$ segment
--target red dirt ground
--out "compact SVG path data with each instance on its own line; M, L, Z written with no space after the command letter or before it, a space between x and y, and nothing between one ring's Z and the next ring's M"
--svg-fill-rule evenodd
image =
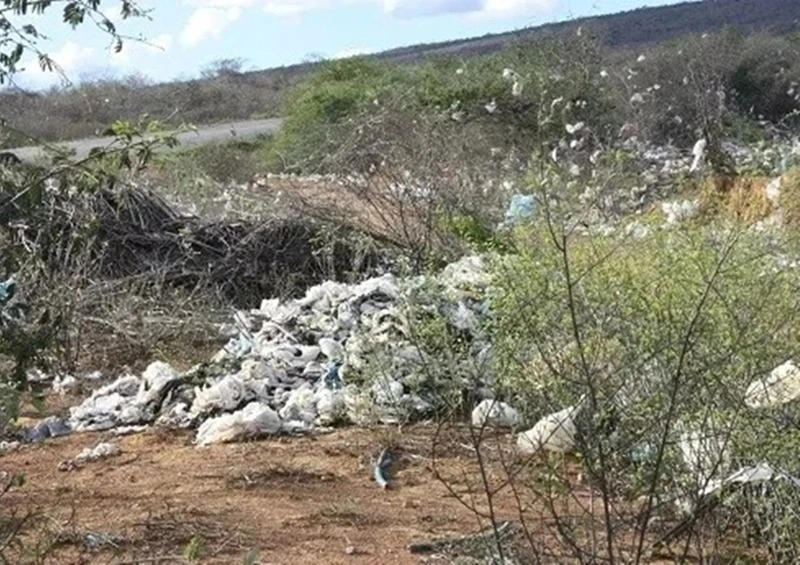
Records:
M433 430L426 428L394 432L384 429L347 429L313 437L295 437L195 448L190 436L154 431L119 438L107 433L85 433L25 447L0 456L0 471L25 473L27 484L2 498L2 503L21 510L37 508L48 518L51 529L64 529L60 538L64 543L47 563L120 563L185 562L180 554L195 535L204 540L198 563L241 563L250 549L257 549L262 563L301 564L369 563L402 564L421 563L420 556L409 553L408 544L446 535L474 533L489 523L482 524L435 479L428 454ZM384 491L373 481L371 459L390 438L403 446L407 461L393 474L393 487ZM469 449L451 443L437 467L452 478L452 487L466 491L465 477L476 478ZM102 441L118 441L123 454L86 464L76 470L60 471L59 463ZM124 540L117 551L80 549L82 536L89 532L118 534ZM501 517L512 519L518 514L510 503L500 508Z
M431 426L418 425L400 430L396 427L350 428L313 436L283 437L200 448L193 446L191 434L155 429L121 438L109 433L83 433L30 445L0 455L0 478L6 473L25 473L26 485L1 496L2 516L36 510L44 519L25 540L28 547L36 543L50 549L46 559L16 557L11 563L62 563L79 564L188 563L184 551L194 544L197 564L383 564L458 563L440 554L411 554L409 544L476 533L489 525L458 500L455 495L486 513L487 506L475 458L465 428L449 429L440 439ZM523 562L550 563L576 563L565 555L554 521L542 505L543 490L554 489L557 513L579 527L582 547L589 548L585 530L602 524L602 504L579 479L575 460L558 463L565 481L546 487L531 477L544 466L541 460L526 468L531 491L518 491L520 503L508 487L493 498L497 520L525 520L532 537L520 540L523 550L529 542L560 555ZM510 433L497 433L485 441L483 451L488 463L488 482L495 486L509 476L498 463L506 456L506 470L514 466ZM391 476L391 488L383 491L372 478L372 459L388 444L403 453ZM68 469L63 463L102 441L117 442L123 453ZM87 547L86 534L112 535L115 546ZM260 560L243 560L250 552L256 552ZM674 560L652 559L649 563L670 563Z

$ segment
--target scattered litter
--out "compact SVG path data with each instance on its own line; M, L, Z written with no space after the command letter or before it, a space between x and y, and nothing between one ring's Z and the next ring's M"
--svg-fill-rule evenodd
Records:
M755 409L777 406L791 402L800 397L800 371L793 360L789 360L774 369L765 379L760 379L753 382L748 386L745 395L745 404L749 407Z
M542 449L555 452L564 453L570 452L575 449L577 430L574 419L577 411L576 406L572 406L557 412L546 416L540 420L529 430L518 435L517 446L520 452L525 455L532 455Z
M125 538L119 535L99 532L90 532L83 535L83 542L84 546L90 549L97 549L103 547L109 547L118 548L125 542Z
M505 221L512 225L524 220L528 220L532 218L535 212L536 199L534 195L526 194L514 194L511 198L505 216Z
M795 487L800 488L800 479L788 473L774 469L772 466L766 463L760 463L756 465L743 467L732 473L723 480L710 481L709 484L700 491L700 496L705 496L717 493L726 487L731 485L752 484L757 484L769 482L785 482Z
M140 433L148 429L149 426L145 425L132 425L128 426L119 426L112 429L110 433L116 436L122 436Z
M777 206L780 204L780 200L782 184L782 177L779 176L771 180L767 185L765 189L765 196L773 206Z
M800 478L786 472L776 469L768 463L762 463L742 467L721 480L717 479L709 481L707 485L699 490L696 503L680 497L676 502L676 507L686 516L657 541L657 546L662 546L676 539L682 535L688 534L697 522L719 505L726 503L726 497L746 485L758 485L763 487L770 483L783 483L795 488L800 488ZM748 496L769 497L769 489L760 488L755 490L746 491Z
M90 381L97 381L102 379L104 375L101 371L93 371L82 375L81 379L85 380Z
M46 418L40 421L34 425L24 430L22 434L24 441L29 443L41 441L49 438L53 438L68 435L73 432L70 426L64 419L54 415Z
M626 236L638 240L643 239L649 236L651 232L651 228L645 224L637 220L635 220L625 226L624 232Z
M689 169L689 172L693 172L697 171L701 168L705 154L706 149L707 145L707 140L704 138L699 138L695 144L692 149L693 161Z
M98 460L116 456L122 453L121 447L114 443L103 442L92 448L86 448L79 453L75 458L61 461L58 466L59 471L71 471L79 469L88 462L98 461Z
M6 303L10 301L15 294L16 290L16 283L13 277L0 283L0 303Z
M45 383L50 380L50 376L45 373L40 369L35 368L29 370L26 374L26 380L31 383L36 383L38 384Z
M678 223L682 221L696 216L699 210L699 206L697 201L691 201L686 199L679 202L664 202L661 206L666 218L666 223L670 225Z
M61 544L80 545L87 549L94 550L108 547L118 549L125 543L126 539L122 536L116 534L103 532L90 532L82 533L65 530L59 533L56 541Z
M15 450L20 447L20 442L16 441L0 441L0 454Z
M730 434L721 426L714 426L709 423L705 423L699 428L688 428L679 422L676 429L680 432L678 446L682 459L691 474L695 484L703 485L716 474L729 469L730 461L730 454L726 450L726 441Z
M82 463L93 461L119 455L122 451L118 444L113 443L103 442L92 448L86 448L75 458L75 462Z
M382 450L373 468L373 475L375 480L380 487L385 490L389 487L388 477L386 475L388 469L392 462L389 452L389 448L387 447Z
M475 552L476 548L495 547L497 542L508 543L520 530L519 524L509 521L502 521L475 534L455 537L441 537L425 542L412 543L408 547L409 552L413 554L443 554L454 552ZM507 564L514 563L507 557L501 560L498 555L492 555L489 562Z
M513 428L520 424L521 420L518 412L512 407L506 403L492 399L485 399L478 404L472 412L471 420L474 427L478 427L491 426Z
M307 383L303 383L300 387L290 392L287 402L279 411L279 416L284 420L295 420L305 422L311 424L316 420L317 416L316 399L313 391L311 385Z
M379 405L390 406L398 405L402 400L404 392L404 386L395 380L388 377L385 377L376 381L373 385L371 390L376 403Z
M51 387L56 394L63 395L75 390L78 386L78 380L73 376L67 375L63 377L56 376Z
M277 413L268 406L254 400L248 404L241 410L205 420L198 429L195 443L200 446L204 446L216 443L230 442L247 438L255 438L266 435L278 434L282 427L282 422Z

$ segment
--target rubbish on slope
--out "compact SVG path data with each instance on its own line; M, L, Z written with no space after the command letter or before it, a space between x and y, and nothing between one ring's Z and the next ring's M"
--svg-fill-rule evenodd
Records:
M277 413L268 406L254 400L240 410L207 419L198 428L195 443L199 446L205 446L215 443L225 443L250 438L256 438L276 434L282 429L282 422Z
M577 428L574 420L577 410L577 406L571 406L560 411L548 415L539 420L531 429L518 435L517 446L520 452L525 455L532 455L543 449L547 451L566 453L573 451L576 445Z
M484 399L473 409L471 417L472 425L479 428L487 426L491 426L513 428L521 423L521 418L518 412L507 403L492 399Z
M392 462L389 452L389 448L385 447L381 452L373 468L373 476L378 485L383 489L388 489L389 485L388 477L386 475L388 469Z
M800 371L793 360L788 360L771 371L766 378L754 381L748 386L745 395L745 404L749 407L755 409L777 406L788 403L800 398Z

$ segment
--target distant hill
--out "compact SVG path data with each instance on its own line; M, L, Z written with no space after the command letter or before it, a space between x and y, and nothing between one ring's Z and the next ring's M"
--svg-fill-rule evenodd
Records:
M293 65L245 72L224 69L194 79L154 84L136 77L86 84L65 91L29 93L7 89L0 92L0 114L13 128L7 132L0 128L0 147L11 147L53 141L91 137L117 119L134 119L145 113L160 119L178 123L184 121L200 125L224 121L280 116L287 91L320 63L306 62ZM716 32L730 25L744 32L769 32L776 35L800 32L800 0L706 0L659 7L642 8L615 14L583 18L473 38L396 48L369 56L406 65L437 56L454 56L464 58L495 52L520 41L573 32L580 26L593 32L610 47L624 49L667 41L691 33Z
M648 7L606 15L581 18L479 37L396 48L371 55L379 59L400 62L412 62L435 56L445 55L466 57L495 52L517 41L565 32L582 26L591 28L601 33L606 44L612 47L632 47L638 45L658 43L688 34L718 31L730 25L746 32L768 31L780 35L800 31L800 0L705 0L657 7ZM304 63L280 68L283 72L303 71L317 63Z

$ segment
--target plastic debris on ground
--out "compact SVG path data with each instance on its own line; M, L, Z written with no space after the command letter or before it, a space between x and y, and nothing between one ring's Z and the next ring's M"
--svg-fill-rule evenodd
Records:
M519 413L507 403L491 399L483 399L475 408L472 412L471 418L473 427L478 427L491 426L513 428L517 426L522 422Z
M430 414L440 399L434 389L443 383L429 383L427 355L412 341L409 307L442 316L451 327L472 342L476 360L486 360L489 343L480 328L489 315L486 293L490 280L481 256L467 256L445 267L437 276L401 279L389 273L354 284L327 281L308 289L303 297L291 300L264 299L258 308L235 313L233 322L220 329L230 342L213 357L205 372L180 374L164 362L152 362L141 376L126 374L96 390L79 405L71 408L68 424L75 431L138 429L150 425L197 429L196 445L233 441L256 435L301 432L338 422L365 423L410 421ZM480 390L491 390L491 382L478 382ZM461 380L445 375L456 386L462 386Z
M7 441L3 440L5 441L0 441L0 454L15 450L19 448L21 444L17 441Z
M80 463L98 460L118 455L121 453L121 449L118 444L103 442L92 448L85 448L74 460Z
M575 423L575 418L577 410L577 406L571 406L560 411L548 415L539 420L530 430L518 434L517 445L519 452L525 455L532 455L542 450L561 453L567 453L573 451L576 445L577 427Z
M531 219L534 215L536 211L536 200L534 195L526 194L514 194L511 198L505 216L505 223L513 225L522 221Z
M666 223L671 225L693 217L697 215L699 211L699 205L697 201L681 200L683 201L667 202L662 203L661 208L666 217Z
M694 172L699 170L702 166L706 151L707 145L707 140L704 138L699 138L696 142L692 150L693 160L688 172Z
M64 395L77 389L79 385L78 380L73 376L67 375L63 377L57 376L53 381L52 388L54 392L60 395Z
M71 471L79 469L87 463L116 456L122 453L120 446L114 443L102 442L94 447L83 449L75 458L61 461L58 466L58 471Z
M73 431L68 422L57 416L53 415L48 417L23 431L22 436L24 442L35 442L57 437L68 435Z
M791 402L800 398L800 371L793 360L788 360L771 371L766 378L754 381L748 386L745 395L745 404L749 407L755 409L777 406Z
M205 420L197 430L196 444L202 446L217 443L225 443L250 438L255 438L278 433L281 429L282 423L277 413L268 406L255 401L250 403L242 409L232 413L225 414Z
M676 427L679 434L678 448L682 459L693 479L697 485L705 485L713 476L730 469L730 453L725 449L730 432L721 426L713 426L707 423L697 428L691 428L679 422Z
M6 304L12 300L16 292L16 282L13 277L12 277L4 281L0 282L0 307L4 307ZM2 313L5 315L5 312Z
M724 488L732 485L755 484L760 484L772 482L784 482L794 487L800 488L800 478L794 476L788 473L776 469L766 463L760 463L756 465L742 467L721 480L710 481L699 493L702 496L707 496L719 492Z
M384 448L381 452L376 461L373 468L373 476L379 487L385 490L389 488L388 470L392 463L392 459L388 448Z

